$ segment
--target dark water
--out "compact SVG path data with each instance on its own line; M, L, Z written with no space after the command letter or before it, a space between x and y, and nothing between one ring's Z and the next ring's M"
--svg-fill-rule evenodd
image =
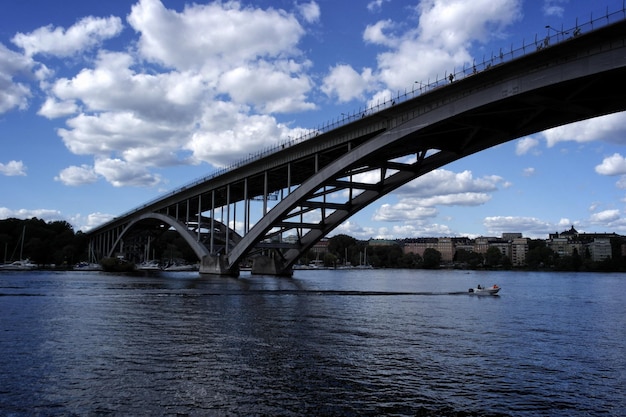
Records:
M127 276L79 272L65 273L33 272L0 274L0 416L164 416L168 415L269 416L466 416L470 415L551 416L626 416L626 274L483 273L368 270L364 271L297 271L293 279L258 276L237 278L201 277L194 273ZM499 284L503 289L498 297L446 293L466 290L477 284Z

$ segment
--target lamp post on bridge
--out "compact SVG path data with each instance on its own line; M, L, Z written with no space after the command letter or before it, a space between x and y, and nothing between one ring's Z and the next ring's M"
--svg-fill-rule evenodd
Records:
M550 37L550 32L551 30L555 32L555 34L557 37L557 41L559 41L558 36L561 35L563 41L568 32L566 31L561 30L551 27L553 26L547 25L545 27L547 30L547 35L549 39Z

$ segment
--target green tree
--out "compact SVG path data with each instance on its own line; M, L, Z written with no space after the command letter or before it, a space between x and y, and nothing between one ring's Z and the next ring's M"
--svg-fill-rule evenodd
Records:
M485 257L485 264L491 267L495 267L501 265L504 256L498 248L494 246L490 246L487 250Z
M526 260L527 264L530 269L541 269L550 267L554 264L554 260L557 254L552 250L544 245L538 245L533 248L529 250L526 256Z
M328 251L333 254L339 259L350 261L351 259L351 255L355 250L357 243L356 239L350 236L344 234L340 234L329 238ZM347 253L348 259L345 259Z
M428 269L437 269L440 267L442 256L440 252L433 248L426 248L423 255L423 268Z

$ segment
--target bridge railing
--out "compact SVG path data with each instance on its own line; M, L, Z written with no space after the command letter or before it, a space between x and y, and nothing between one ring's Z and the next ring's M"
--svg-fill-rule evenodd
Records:
M626 18L626 7L623 6L620 10L609 12L608 7L604 14L597 16L590 15L588 20L580 24L577 18L573 27L557 29L546 25L546 36L535 34L534 39L527 43L523 38L522 44L514 49L513 44L505 50L501 48L496 53L492 52L489 57L483 56L482 62L473 62L472 65L465 64L460 68L455 68L449 73L437 74L432 82L429 78L426 83L415 81L410 90L406 89L402 93L398 91L383 101L347 114L343 113L338 117L318 126L313 129L302 129L307 131L298 137L277 143L258 152L215 171L208 175L196 179L185 185L158 197L117 217L126 217L147 207L190 188L225 174L240 167L278 152L286 148L311 139L328 132L384 110L394 105L414 98L481 72L486 71L496 66L569 40L579 35L622 20Z

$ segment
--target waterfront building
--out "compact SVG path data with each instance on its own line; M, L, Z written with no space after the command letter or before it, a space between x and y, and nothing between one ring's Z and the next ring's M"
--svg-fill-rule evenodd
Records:
M511 246L511 259L512 265L517 266L522 266L526 264L526 256L528 252L529 248L528 242L528 238L522 238L520 233L520 236L512 239Z
M603 261L604 259L611 258L612 252L611 244L609 238L595 238L592 242L587 245L589 249L591 256L592 261L597 262Z

